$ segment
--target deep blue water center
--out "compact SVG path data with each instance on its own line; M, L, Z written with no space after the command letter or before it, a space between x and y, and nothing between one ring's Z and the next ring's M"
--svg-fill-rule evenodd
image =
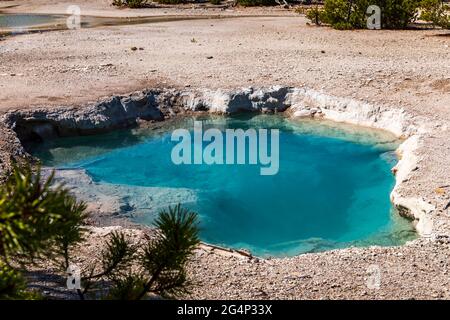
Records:
M43 160L45 165L61 168L83 168L99 184L129 186L139 188L136 197L145 192L151 193L159 189L164 191L150 208L135 208L134 221L150 225L159 209L179 202L200 214L201 239L210 243L236 248L244 248L259 256L287 256L355 245L398 245L415 236L411 225L394 211L390 202L389 195L394 185L394 179L390 170L397 160L392 152L398 144L392 137L380 133L347 126L334 126L328 123L291 121L279 116L258 116L242 118L226 118L220 117L203 119L204 128L217 128L223 131L232 128L276 128L280 130L279 159L279 173L271 176L260 175L260 165L175 165L171 160L171 150L177 142L171 141L172 129L181 127L192 130L194 119L187 119L156 130L144 129L117 132L96 136L59 139L36 148L35 154Z

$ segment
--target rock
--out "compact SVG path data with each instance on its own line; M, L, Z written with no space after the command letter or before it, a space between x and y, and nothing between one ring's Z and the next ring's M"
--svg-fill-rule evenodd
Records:
M129 212L134 210L135 209L134 206L131 205L127 202L123 204L118 208L123 212Z
M315 115L317 113L322 113L321 109L319 108L311 108L310 111L311 115Z
M311 113L311 110L301 109L303 110L298 110L294 112L293 116L296 117L310 117L314 114Z

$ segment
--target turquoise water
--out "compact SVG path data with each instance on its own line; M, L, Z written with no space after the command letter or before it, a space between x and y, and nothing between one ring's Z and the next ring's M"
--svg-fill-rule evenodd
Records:
M59 139L36 148L34 152L46 165L64 168L84 168L97 183L140 187L167 188L167 205L171 202L177 190L190 190L196 197L179 200L186 206L198 212L201 220L201 237L205 242L236 248L244 248L259 256L287 256L350 246L383 245L397 245L415 237L411 224L398 216L391 206L389 195L394 185L394 179L390 171L396 161L393 151L398 145L394 138L381 133L348 126L335 126L328 123L290 121L278 116L259 116L244 118L206 118L203 123L205 128L217 128L223 131L229 128L280 128L280 158L278 174L271 176L261 176L259 165L174 165L171 160L171 151L176 142L170 141L171 129L181 127L192 129L194 119L189 119L158 130L145 129L115 132L110 134L97 136ZM145 224L151 224L159 207L144 209L134 216L135 221Z

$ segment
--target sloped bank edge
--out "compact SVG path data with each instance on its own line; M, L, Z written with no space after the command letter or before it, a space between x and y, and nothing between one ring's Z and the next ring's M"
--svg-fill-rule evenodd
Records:
M161 121L188 112L205 111L216 114L233 114L243 112L278 113L283 112L292 118L320 118L388 131L405 140L397 150L400 160L393 169L396 179L396 183L390 196L392 202L401 215L415 220L416 229L421 236L431 237L430 218L435 208L419 195L412 197L403 197L402 184L418 165L416 151L422 140L422 135L428 131L425 121L409 114L403 108L382 106L352 99L332 96L309 88L298 88L279 86L264 88L254 88L250 87L231 90L198 89L194 90L156 89L135 92L126 96L115 96L95 104L78 107L61 106L49 109L13 110L1 116L0 120L10 135L16 136L11 139L14 155L2 155L2 162L6 162L15 157L29 156L22 145L30 141L43 140L66 136L89 135L135 126L141 121Z

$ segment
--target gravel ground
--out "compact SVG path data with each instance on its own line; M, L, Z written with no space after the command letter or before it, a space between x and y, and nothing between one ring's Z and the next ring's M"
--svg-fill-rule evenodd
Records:
M423 240L398 248L353 248L303 255L287 259L261 259L208 246L203 244L197 249L188 265L188 276L191 283L190 293L182 297L192 299L450 299L450 280L448 256L450 249L450 239L446 236L433 241ZM77 256L73 261L80 266L90 266L97 262L105 240L110 232L122 230L135 244L149 238L144 236L152 231L145 229L124 229L117 227L91 228L91 233L83 247L76 251ZM44 264L30 274L32 288L45 289L45 294L52 298L77 299L76 295L64 287L65 279L53 265Z
M352 248L283 259L256 259L204 246L198 250L190 266L191 277L195 284L190 298L327 299L359 298L364 299L441 299L450 298L448 257L450 253L449 203L450 199L450 132L447 124L450 119L450 32L440 30L378 31L337 31L324 27L307 26L305 19L288 11L284 17L261 17L165 22L142 25L106 27L15 36L0 40L0 113L15 109L52 108L59 106L83 106L104 97L145 88L165 87L182 88L236 88L244 86L268 86L276 84L300 87L305 86L339 97L351 97L355 99L406 110L420 124L429 123L430 127L415 152L418 159L416 169L402 182L401 193L422 198L436 208L431 213L436 224L436 232L431 239L421 238L401 247L391 248L374 247L361 249ZM0 138L1 158L0 165L7 166L11 154L20 155L20 147L7 130L3 130ZM49 5L61 11L68 1L23 1L24 5L8 10L48 12ZM104 10L105 15L128 15L128 11L111 8L102 1L81 1L89 14ZM370 285L373 268L381 273L379 285ZM238 9L233 14L258 14L257 11ZM93 247L100 245L98 236L89 239ZM0 1L0 7L19 2ZM186 10L170 8L170 14ZM145 15L161 11L144 10Z

